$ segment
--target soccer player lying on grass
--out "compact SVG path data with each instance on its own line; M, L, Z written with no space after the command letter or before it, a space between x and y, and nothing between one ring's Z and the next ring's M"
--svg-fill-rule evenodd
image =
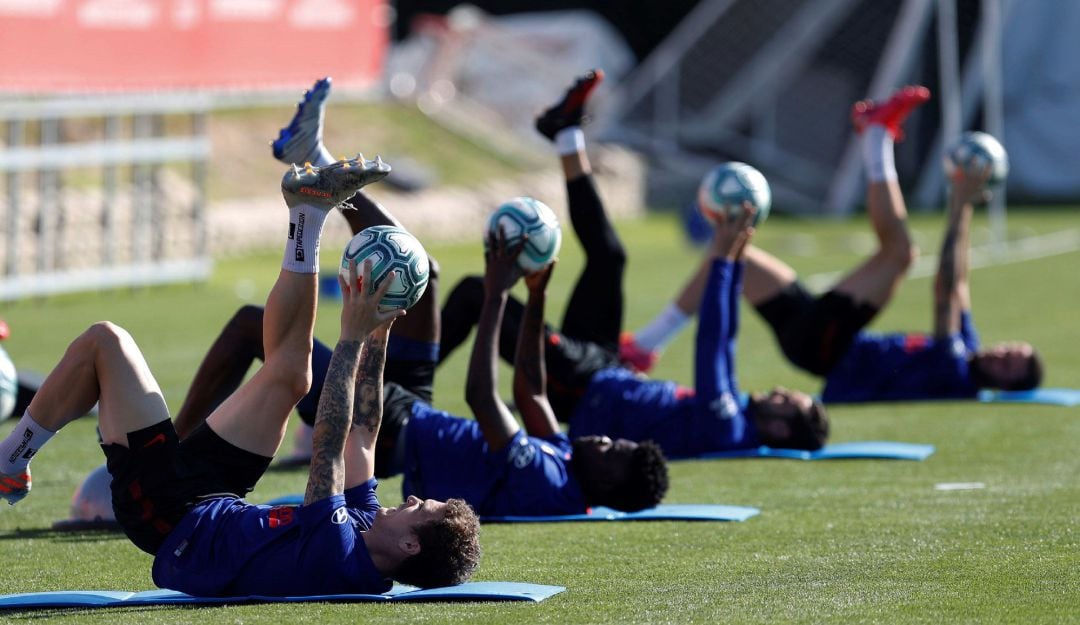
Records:
M433 497L442 492L468 501L482 516L539 516L583 513L588 506L602 505L629 511L652 507L660 502L667 489L666 463L657 447L593 438L572 441L556 429L535 427L535 420L526 418L524 432L494 393L495 357L481 346L476 347L469 375L470 403L476 420L452 416L431 406L440 330L438 299L438 264L431 258L428 287L407 317L395 323L390 336L385 376L384 419L376 456L375 476L385 477L404 473L403 494ZM263 311L250 305L241 309L223 330L200 367L176 423L181 436L198 425L220 400L239 384L253 360L262 357ZM319 163L331 159L321 143L322 108L330 84L320 80L302 102L294 119L274 148L278 159L313 159ZM355 210L342 211L354 233L373 225L401 225L391 214L361 191L346 202ZM296 406L302 418L310 424L329 361L329 350L315 340L312 391ZM507 262L504 253L491 270L505 269Z
M947 222L934 286L933 335L904 333L878 334L863 329L889 303L917 253L907 227L907 212L893 163L893 142L902 138L902 123L913 109L930 99L925 87L904 87L884 103L856 102L851 115L861 141L868 180L867 211L880 246L875 253L825 294L815 297L798 281L795 271L777 258L752 245L746 252L745 296L771 326L784 354L795 365L824 379L823 401L834 402L963 398L974 397L980 388L1023 390L1039 386L1043 368L1038 354L1029 343L1005 343L981 350L972 321L968 277L969 229L974 204L990 197L985 184L990 171L973 177L958 167L951 182ZM639 347L648 352L669 339L679 325L665 322L663 314L637 335L651 338ZM687 311L700 296L701 286L689 283L674 306Z
M275 507L248 504L240 498L253 489L281 443L289 413L310 387L312 336L317 303L318 243L326 213L362 186L388 174L385 163L357 159L289 172L281 183L292 225L279 276L267 299L263 326L266 364L218 406L194 432L179 440L159 387L130 334L109 322L96 323L74 341L36 395L19 426L0 444L3 496L12 504L26 495L30 487L29 460L58 430L100 402L99 429L112 480L114 514L133 544L155 557L152 577L159 586L202 596L270 595L274 596L384 592L392 588L390 578L422 586L443 586L466 581L479 562L478 519L462 500L443 502L410 498L396 509L381 508L375 495L374 454L381 421L382 370L389 327L401 311L380 312L378 303L394 279L389 277L378 289L354 289L355 280L344 283L340 339L332 355L316 418L313 457L303 506ZM365 263L363 284L371 286L370 265Z
M738 299L742 270L736 259L742 248L734 242L750 236L743 219L720 228L699 273L707 278L712 291L701 307L709 322L698 330L694 390L670 382L643 379L624 367L617 355L623 315L623 277L627 257L595 188L580 126L585 103L602 74L592 71L577 81L562 100L537 120L538 130L557 144L567 185L571 221L587 258L566 310L560 331L545 327L545 361L550 383L546 391L558 420L569 422L570 436L599 435L657 442L668 457L689 457L705 453L765 445L788 448L819 449L828 435L828 420L822 407L806 394L778 388L768 393L753 393L747 406L741 406L735 378L734 343L737 330ZM444 358L466 338L483 311L484 283L476 277L464 279L451 293L443 310L443 337L440 358ZM517 362L519 328L523 328L535 294L531 288L528 307L510 298L501 328L499 351L506 361Z

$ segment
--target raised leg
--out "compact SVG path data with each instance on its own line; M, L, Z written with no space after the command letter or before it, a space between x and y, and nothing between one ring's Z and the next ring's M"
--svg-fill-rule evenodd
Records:
M868 181L866 200L868 215L879 244L878 250L837 285L834 290L851 296L855 303L881 309L890 301L917 255L917 251L907 227L907 212L893 162L893 141L902 139L902 124L911 112L930 98L927 88L911 86L901 89L882 105L863 100L853 107L853 122L857 132L861 133L863 155Z

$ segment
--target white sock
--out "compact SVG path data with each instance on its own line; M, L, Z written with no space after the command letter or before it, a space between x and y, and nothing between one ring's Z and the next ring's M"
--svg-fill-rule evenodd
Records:
M46 429L33 420L29 411L26 411L15 428L11 432L6 439L0 442L0 473L14 475L24 472L36 452L56 434Z
M864 130L861 139L861 149L867 177L870 182L897 181L897 176L894 161L894 154L893 139L884 125L872 124Z
M655 351L663 349L681 330L690 321L690 316L686 314L674 303L669 303L654 319L633 336L638 346L647 351Z
M555 136L555 143L557 151L560 156L569 156L585 150L585 139L584 134L580 127L576 126L571 126L558 131Z
M290 208L290 220L288 237L286 243L282 266L285 270L297 273L319 273L319 244L323 227L328 211L324 208L320 208L305 204L298 204Z

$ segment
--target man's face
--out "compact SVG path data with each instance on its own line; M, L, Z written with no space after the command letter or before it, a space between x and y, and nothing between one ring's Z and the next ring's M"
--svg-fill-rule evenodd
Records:
M767 393L758 393L755 398L760 406L764 406L771 416L780 419L790 419L801 413L805 413L811 409L813 402L812 398L807 394L777 386Z
M804 393L787 389L783 387L776 387L767 393L756 393L753 398L755 402L755 422L763 443L771 445L786 442L791 436L792 431L789 422L802 414L808 413L812 408L813 400L810 396Z
M375 522L384 530L391 530L398 534L412 532L414 528L429 522L441 520L445 515L446 503L431 499L422 500L415 496L411 496L399 506L392 508L381 508L376 516Z
M633 456L633 452L637 449L638 443L625 439L619 439L613 440L606 436L586 436L577 438L573 442L574 464L582 468L594 480L616 483L623 481Z
M976 359L984 377L994 382L996 386L1008 387L1028 374L1030 360L1034 352L1033 348L1029 343L1013 342L999 344L978 353Z

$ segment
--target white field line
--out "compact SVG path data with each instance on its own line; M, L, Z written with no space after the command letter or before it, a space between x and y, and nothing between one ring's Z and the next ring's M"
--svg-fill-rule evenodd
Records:
M1053 233L1028 237L999 245L989 244L973 247L970 251L970 269L990 267L1027 261L1068 253L1080 250L1080 230L1071 229ZM836 271L810 275L804 281L812 291L822 291L830 287L848 273L847 271ZM936 274L938 259L936 255L920 257L908 274L909 279L931 277Z

